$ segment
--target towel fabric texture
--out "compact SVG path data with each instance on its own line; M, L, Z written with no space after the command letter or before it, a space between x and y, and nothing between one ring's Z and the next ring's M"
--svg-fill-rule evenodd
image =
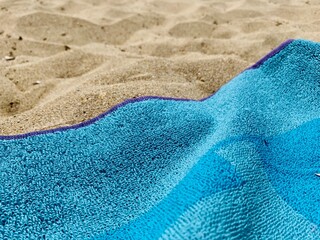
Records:
M126 101L94 119L74 126L20 135L0 137L0 239L154 239L320 239L320 177L315 175L320 169L320 44L304 40L288 40L250 68L244 71L220 89L216 94L200 101L154 97L146 97Z

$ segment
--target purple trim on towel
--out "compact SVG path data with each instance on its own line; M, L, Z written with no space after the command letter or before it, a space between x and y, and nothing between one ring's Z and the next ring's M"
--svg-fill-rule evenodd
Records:
M107 115L128 104L133 103L149 100L155 99L162 100L187 101L201 102L206 100L214 95L214 93L200 100L196 100L184 98L173 98L169 97L151 96L147 96L136 98L126 100L121 103L116 105L107 111L89 120L85 121L81 123L70 126L59 127L54 129L36 131L28 133L21 134L15 135L6 135L0 136L0 140L9 140L25 138L31 136L39 135L58 132L72 129L76 129L87 126L101 119ZM246 70L255 69L259 67L268 59L272 57L283 49L289 44L295 40L289 39L283 43L273 50L268 54Z
M287 40L281 44L276 48L274 49L250 67L245 70L254 69L255 69L259 68L262 64L270 58L277 54L278 53L282 50L288 45L294 41L294 39L289 39Z

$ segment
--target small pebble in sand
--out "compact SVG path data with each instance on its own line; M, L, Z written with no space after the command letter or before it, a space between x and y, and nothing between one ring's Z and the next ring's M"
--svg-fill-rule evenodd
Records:
M36 81L32 84L35 85L37 85L41 83L41 81Z
M15 60L15 57L13 56L6 56L5 55L4 60L9 61Z

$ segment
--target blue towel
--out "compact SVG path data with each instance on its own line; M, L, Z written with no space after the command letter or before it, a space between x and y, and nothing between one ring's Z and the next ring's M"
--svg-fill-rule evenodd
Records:
M216 94L200 101L154 97L145 97L126 101L94 119L74 126L13 136L0 136L0 239L211 239L320 239L320 178L314 174L320 171L320 44L303 40L288 40L250 68L244 71L220 89Z

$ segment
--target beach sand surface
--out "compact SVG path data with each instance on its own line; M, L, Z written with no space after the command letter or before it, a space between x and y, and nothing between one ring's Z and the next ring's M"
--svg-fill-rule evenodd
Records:
M211 95L232 78L258 60L282 42L290 38L302 38L320 42L320 0L310 0L303 1L268 0L243 0L221 1L190 0L186 1L170 0L146 0L140 1L124 0L0 0L0 135L19 134L37 130L49 129L76 124L94 117L127 99L143 96L160 96L182 98L200 99Z

